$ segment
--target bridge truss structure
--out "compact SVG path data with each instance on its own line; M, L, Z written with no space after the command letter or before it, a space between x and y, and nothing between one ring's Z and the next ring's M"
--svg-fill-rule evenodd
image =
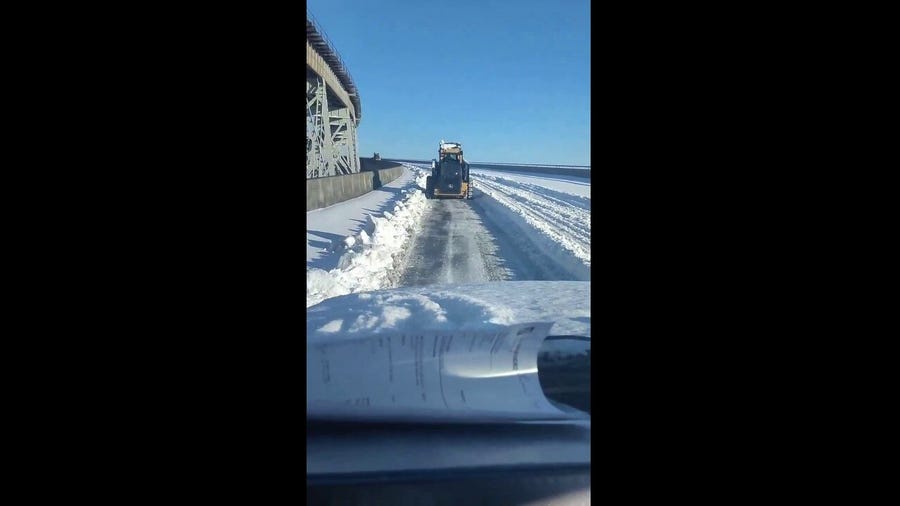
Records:
M361 118L361 108L358 91L346 66L318 23L307 12L307 79L306 86L307 122L306 126L307 140L307 179L313 178L356 173L360 171L358 149L357 128Z

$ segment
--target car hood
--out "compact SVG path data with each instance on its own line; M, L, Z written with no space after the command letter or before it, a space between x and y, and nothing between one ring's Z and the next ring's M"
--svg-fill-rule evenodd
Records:
M431 330L493 330L517 323L538 322L553 322L550 335L576 335L590 337L590 282L576 281L506 281L478 284L435 285L422 287L406 287L345 295L327 299L307 309L307 336L344 335L359 333L371 334Z

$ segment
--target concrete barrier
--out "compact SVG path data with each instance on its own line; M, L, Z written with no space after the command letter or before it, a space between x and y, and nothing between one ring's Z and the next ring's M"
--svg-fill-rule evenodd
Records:
M385 161L371 161L365 165L369 170L353 174L307 179L306 184L307 197L306 210L309 211L325 207L357 197L376 189L393 181L401 175L406 169L401 165Z

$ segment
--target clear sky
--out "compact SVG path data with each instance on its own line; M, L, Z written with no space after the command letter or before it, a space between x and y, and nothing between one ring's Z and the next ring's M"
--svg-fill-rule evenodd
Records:
M461 141L469 161L518 163L590 165L590 0L504 0L455 0L448 2L424 0L308 0L308 12L315 17L349 69L360 92L362 119L358 130L360 156L371 156L376 151L386 158L435 159L439 140Z

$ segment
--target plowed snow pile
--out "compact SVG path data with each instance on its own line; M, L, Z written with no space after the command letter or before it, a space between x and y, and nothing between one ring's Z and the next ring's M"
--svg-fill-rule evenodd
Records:
M399 263L409 239L419 226L427 202L423 192L427 174L417 167L407 165L416 173L416 184L420 188L400 190L406 196L394 206L393 211L386 211L379 217L369 214L367 226L356 235L346 237L338 247L344 251L338 263L338 267L329 271L313 268L307 269L307 308L325 299L347 294L393 287L401 270Z

